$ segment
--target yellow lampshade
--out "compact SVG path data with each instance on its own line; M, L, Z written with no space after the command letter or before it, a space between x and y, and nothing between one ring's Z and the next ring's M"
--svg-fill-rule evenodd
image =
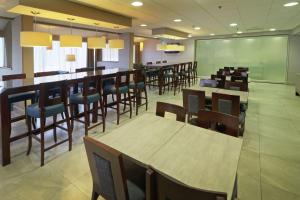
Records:
M82 36L78 35L60 35L60 47L82 47Z
M124 49L124 40L118 39L112 39L108 41L109 45L109 48Z
M171 45L167 45L166 51L184 51L185 50L185 46L181 45L173 44L169 44Z
M24 31L23 30L20 34L20 43L21 47L39 47L37 46L43 47L47 47L52 45L52 35L48 33L42 32Z
M50 46L47 46L47 50L52 50L53 49L52 42L52 34L51 37L51 41Z
M75 54L68 54L66 57L66 61L71 62L72 62L76 61L76 57Z
M140 51L142 52L144 48L144 43L142 42L140 42Z
M158 52L159 51L163 51L167 50L167 45L165 44L157 44L156 48Z
M88 37L87 40L88 48L91 49L101 49L106 48L106 37L102 36L104 37Z

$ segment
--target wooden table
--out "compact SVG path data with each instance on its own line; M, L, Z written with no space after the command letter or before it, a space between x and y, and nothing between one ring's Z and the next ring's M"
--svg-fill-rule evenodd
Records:
M231 198L234 188L239 157L242 143L242 139L236 138L212 131L173 120L159 117L152 114L147 113L123 126L122 126L102 137L98 140L116 149L135 160L139 164L151 166L160 171L190 186L198 188L223 192L227 193L229 199Z
M19 136L14 138L10 138L10 135L9 131L11 127L10 120L10 107L8 101L8 95L16 94L24 92L39 90L39 83L55 82L56 81L65 80L69 85L73 85L77 83L82 82L84 77L89 76L99 76L103 78L107 78L115 76L117 72L126 70L122 69L114 68L116 69L98 70L96 71L64 74L42 77L3 81L0 82L0 127L1 131L0 140L0 160L3 166L10 164L11 160L10 153L10 143L16 140L27 136L28 133L26 129L25 133L19 134Z

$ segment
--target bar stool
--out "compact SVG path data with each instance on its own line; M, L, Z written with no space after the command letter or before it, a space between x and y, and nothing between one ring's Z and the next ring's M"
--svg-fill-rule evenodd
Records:
M102 80L100 76L95 76L91 77L85 77L83 81L83 91L75 94L70 95L70 100L71 122L71 126L73 130L74 124L74 120L84 124L85 126L85 134L87 137L88 133L88 129L89 130L93 128L102 124L102 130L104 133L105 129L105 125L104 108L103 104L101 91L102 85ZM101 116L102 120L102 122L97 123L92 126L90 126L90 114L95 114L92 116ZM80 113L76 115L74 115L75 106L79 106L77 105L83 105L84 109L83 113ZM80 117L84 117L84 121L79 120ZM93 104L93 108L91 110L90 105ZM98 113L99 110L101 110L101 114Z
M196 84L197 82L198 74L197 61L194 61L193 68L193 74L192 72L193 76L192 79L193 77L193 83Z
M67 91L65 81L56 81L58 82L45 83L41 83L39 86L40 91L39 102L31 105L27 106L27 116L26 118L29 135L29 141L27 155L29 155L31 151L32 143L32 138L36 139L40 143L41 147L41 166L45 165L44 164L44 156L45 152L63 143L68 142L69 144L69 151L73 150L72 149L72 129L70 124L69 113L67 107ZM44 133L49 129L53 129L53 135L55 144L45 148L45 142ZM40 118L40 137L39 137L33 133L31 125L32 118ZM68 138L61 141L57 142L56 128L60 128L68 133ZM46 119L53 116L53 124L49 126L46 126ZM61 120L60 122L57 122L57 114L65 114L65 120ZM59 95L55 97L51 96L53 90L59 91ZM67 129L58 125L66 121ZM35 130L35 132L39 130Z
M10 95L8 96L8 100L11 111L13 108L13 104L16 103L20 102L24 102L25 113L26 113L27 104L27 100L31 100L31 104L35 103L36 95L35 91L29 91L31 92L26 92ZM11 75L6 75L2 76L2 80L5 81L21 79L26 79L26 74L15 74ZM10 124L21 120L26 119L26 114L20 116L12 118L10 116ZM9 131L10 135L11 133L11 124L10 126Z
M146 81L145 72L144 74L142 70L135 70L133 74L134 75L133 78L134 82L131 82L129 86L129 87L132 91L129 93L133 94L133 102L136 107L136 115L138 115L138 108L141 106L146 105L146 111L148 108L148 102L146 85ZM145 99L145 103L141 104L141 99ZM144 97L141 96L141 93L144 92Z
M132 108L130 94L129 88L129 84L130 76L129 71L124 71L120 72L117 72L115 85L107 87L104 87L103 92L104 101L105 113L105 117L107 113L107 108L117 109L117 124L119 124L120 116L120 115L124 114L128 112L130 113L130 119L132 116ZM114 101L110 103L106 102L109 100L107 98L109 94L116 95L116 101L112 100ZM120 104L124 105L123 111L121 114L120 111ZM129 110L126 111L126 105L129 105ZM125 95L123 99L122 100L121 95ZM117 105L116 106L116 107L113 106Z

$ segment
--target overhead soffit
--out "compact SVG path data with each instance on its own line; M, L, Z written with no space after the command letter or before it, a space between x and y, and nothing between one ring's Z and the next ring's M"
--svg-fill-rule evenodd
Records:
M8 10L10 12L24 15L35 16L30 12L34 11L39 13L38 17L41 18L70 22L68 19L75 19L72 23L95 26L96 23L98 27L113 29L123 29L131 27L132 23L132 19L124 16L115 14L102 10L81 5L72 2L57 0L21 0L18 5Z
M152 29L152 35L163 38L170 39L180 40L181 39L187 39L188 37L188 33L187 33L180 31L169 28L155 28L157 29Z

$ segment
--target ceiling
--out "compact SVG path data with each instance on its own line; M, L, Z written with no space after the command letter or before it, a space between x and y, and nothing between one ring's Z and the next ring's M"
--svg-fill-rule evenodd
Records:
M120 32L126 32L130 31L140 36L151 36L153 28L168 27L192 34L192 36L207 36L213 33L217 35L224 35L236 33L237 28L245 33L262 32L267 31L271 28L275 28L278 30L291 30L296 28L300 23L300 5L293 7L286 8L282 5L293 0L140 0L145 4L141 7L135 7L131 6L132 0L69 0L74 2L87 5L93 7L104 9L109 11L127 16L133 17L133 24L132 28L125 29ZM17 4L18 0L0 0L0 16L11 17L17 16L11 13L6 12L6 10ZM239 27L230 27L229 23L237 23ZM181 23L172 22L178 18L182 19ZM193 26L200 26L201 30L194 30ZM140 24L147 24L147 27L140 27Z
M223 35L237 33L237 27L230 27L229 23L237 23L239 31L246 32L258 32L267 31L271 28L275 28L278 30L290 30L296 28L300 23L300 5L293 7L286 8L282 5L292 0L141 0L145 4L141 7L135 7L131 6L131 0L71 0L71 1L87 5L104 9L121 14L133 17L133 26L131 30L140 35L151 35L151 28L168 27L192 34L194 36L206 36L213 33L217 35ZM178 18L183 19L180 24L172 21ZM192 26L200 26L201 30L194 30ZM147 24L147 27L140 27L140 24Z

